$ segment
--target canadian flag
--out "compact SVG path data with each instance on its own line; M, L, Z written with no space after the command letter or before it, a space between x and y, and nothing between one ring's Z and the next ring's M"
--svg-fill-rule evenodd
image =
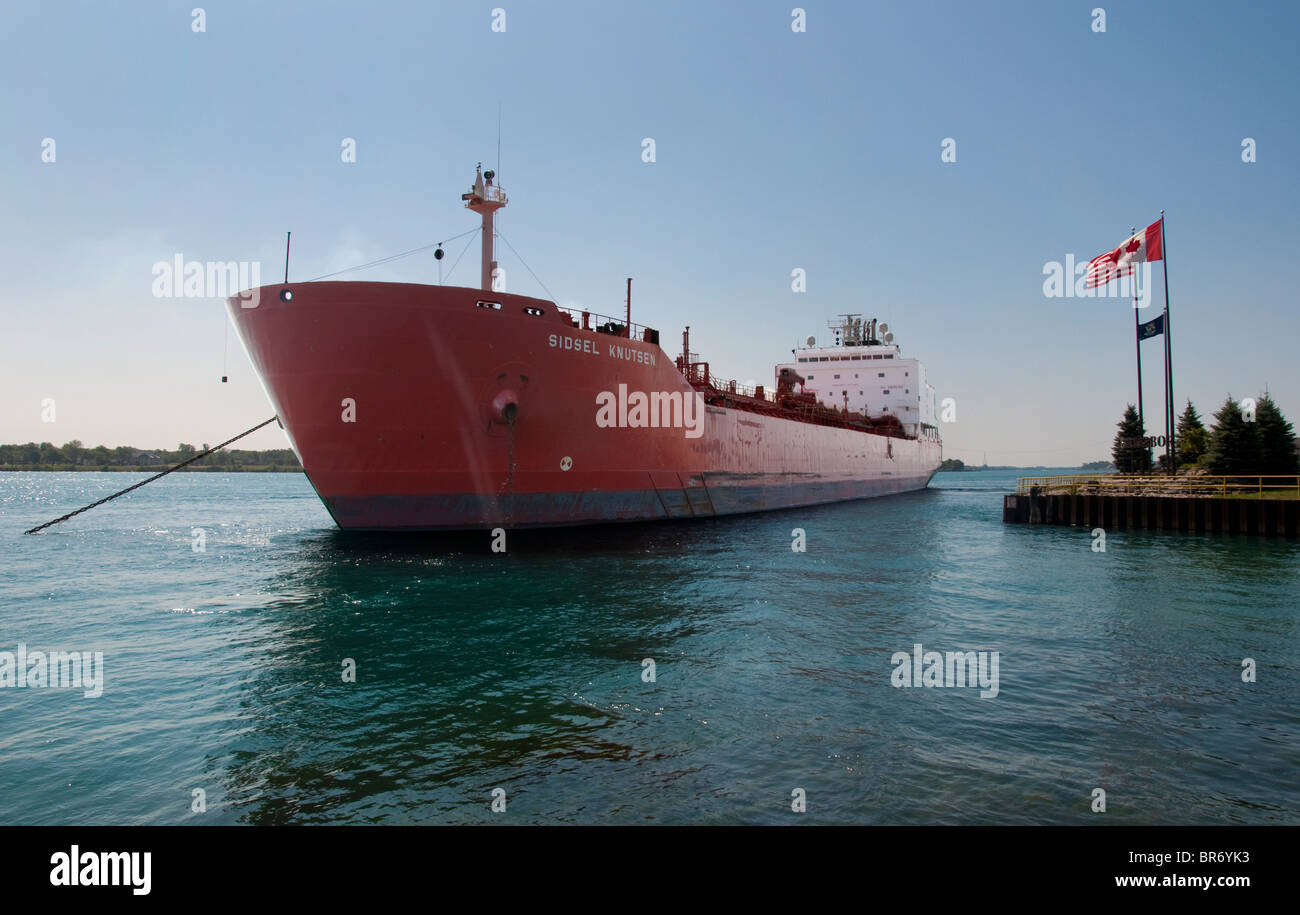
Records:
M1091 260L1087 269L1086 288L1101 287L1118 277L1130 275L1134 272L1134 265L1163 259L1161 222L1157 221L1128 239L1118 247Z

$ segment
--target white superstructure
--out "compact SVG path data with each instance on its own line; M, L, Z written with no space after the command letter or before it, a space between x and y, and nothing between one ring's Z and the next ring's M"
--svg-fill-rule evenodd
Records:
M819 402L829 407L862 413L874 419L891 414L897 418L906 434L923 438L939 439L937 424L938 415L935 390L926 380L925 367L918 359L903 357L887 326L873 319L864 321L858 315L844 315L830 325L836 339L833 344L817 347L810 336L807 346L794 351L795 361L775 367L778 380L783 368L792 370L804 379L803 391L815 394Z

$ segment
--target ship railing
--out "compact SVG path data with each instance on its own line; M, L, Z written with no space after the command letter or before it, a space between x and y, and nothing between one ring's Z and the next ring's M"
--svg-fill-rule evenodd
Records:
M727 406L729 397L738 398L731 404L742 409L749 406L748 401L759 400L777 408L781 415L818 425L847 428L895 438L910 438L895 420L889 425L881 421L884 417L868 418L853 414L847 414L813 401L784 404L778 391L761 386L747 386L730 379L718 379L709 374L707 362L691 362L684 364L679 356L676 363L686 381L706 396L706 402Z
M724 396L731 395L777 403L775 390L765 386L754 386L744 385L733 379L719 379L711 374L708 361L698 361L698 354L690 353L688 362L679 356L676 360L677 367L687 382L693 386L707 388Z
M713 388L721 393L736 395L753 399L758 399L773 403L776 403L776 391L766 386L752 386L740 384L734 379L726 380L711 378L710 382Z
M1291 498L1300 498L1300 475L1144 475L1113 473L1083 474L1022 477L1017 480L1017 494L1028 495L1034 488L1043 493L1119 495L1161 495L1208 498L1233 496Z
M573 328L624 338L640 340L647 343L659 344L659 332L655 329L634 323L628 325L624 319L614 318L588 311L557 306L557 309L567 315Z

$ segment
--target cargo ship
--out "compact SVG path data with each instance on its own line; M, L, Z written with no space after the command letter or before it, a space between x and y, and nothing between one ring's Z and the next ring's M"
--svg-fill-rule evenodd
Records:
M339 528L362 530L455 530L538 527L712 517L876 497L925 488L943 459L933 392L919 360L903 358L886 325L851 314L832 322L833 341L818 347L814 337L792 351L793 361L776 366L772 386L747 387L718 377L691 349L689 327L685 328L680 355L670 357L659 345L659 331L631 322L631 280L622 318L558 307L555 302L499 291L493 218L508 201L493 172L479 168L463 202L481 217L481 267L479 288L383 282L327 281L288 283L269 285L242 292L226 301L232 321L308 479Z

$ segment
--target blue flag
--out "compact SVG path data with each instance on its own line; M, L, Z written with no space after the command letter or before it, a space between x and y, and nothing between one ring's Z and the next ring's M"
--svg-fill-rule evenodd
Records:
M1138 339L1139 341L1163 334L1164 330L1164 316L1162 315L1154 319L1138 326Z

